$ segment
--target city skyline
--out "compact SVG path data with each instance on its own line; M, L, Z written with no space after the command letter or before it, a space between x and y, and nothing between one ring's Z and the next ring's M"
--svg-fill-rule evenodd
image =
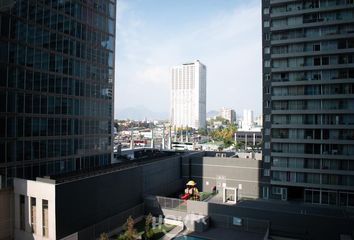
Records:
M115 118L121 118L120 113L124 114L127 108L149 110L164 116L168 120L170 99L169 67L175 65L200 59L208 66L208 95L207 111L219 109L225 105L241 113L244 108L253 109L257 114L261 113L261 41L261 17L260 2L255 0L246 2L242 1L199 1L191 3L186 1L179 1L173 4L162 1L156 1L152 3L140 1L123 1L118 2L117 27L117 48L121 50L117 52L116 61L117 68L116 77ZM159 12L159 14L151 14L151 12ZM160 94L151 94L155 91ZM247 26L242 23L249 22Z

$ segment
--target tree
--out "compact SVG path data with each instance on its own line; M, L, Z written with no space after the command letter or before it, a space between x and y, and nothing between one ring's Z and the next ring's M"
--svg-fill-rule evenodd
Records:
M153 237L154 233L153 229L152 228L152 222L153 218L151 213L149 213L145 218L145 227L144 238L147 239L151 239Z
M118 240L134 240L138 239L137 236L138 235L136 229L134 227L134 220L130 215L126 222L124 226L125 231L124 233L119 235Z
M223 141L224 147L228 147L232 145L233 144L233 140L234 134L236 131L237 130L235 125L234 124L230 124L225 128L221 128L213 130L210 134L210 135L213 139L214 140L219 141Z
M107 233L104 232L100 235L99 240L109 240L109 238L107 234Z

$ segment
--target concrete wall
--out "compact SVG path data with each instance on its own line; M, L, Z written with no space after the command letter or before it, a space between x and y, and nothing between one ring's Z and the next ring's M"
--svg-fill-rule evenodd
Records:
M167 158L147 164L118 171L64 183L58 184L56 188L57 213L57 237L62 238L75 232L79 232L85 229L86 234L79 234L79 239L86 239L89 236L99 235L100 231L94 230L96 224L102 222L116 215L135 207L143 202L143 196L150 194L163 195L168 195L180 190L182 186L181 162L183 158L189 157L177 155L172 157ZM110 227L117 227L121 223L117 221L116 225ZM129 215L126 215L123 224ZM80 235L86 237L80 238ZM106 230L108 228L101 228Z
M168 159L155 162L141 166L143 176L142 183L142 187L143 195L168 195L172 194L177 191L179 191L183 184L182 180L181 165L181 161L182 157L176 156Z
M211 192L215 185L220 192L223 186L235 188L239 188L239 192L242 197L258 198L260 193L259 182L261 179L261 161L250 159L233 158L205 157L201 158L195 157L189 160L187 159L182 162L182 172L184 181L191 179L195 180L200 191Z
M1 189L0 192L0 240L2 240L13 239L13 235L14 235L13 231L14 217L13 210L14 212L13 201L13 191L10 189Z
M142 181L141 168L132 168L126 170L87 178L71 182L60 184L56 186L56 198L57 206L56 210L57 222L57 237L62 238L79 231L101 221L135 206L142 202L141 194L142 190L141 180Z

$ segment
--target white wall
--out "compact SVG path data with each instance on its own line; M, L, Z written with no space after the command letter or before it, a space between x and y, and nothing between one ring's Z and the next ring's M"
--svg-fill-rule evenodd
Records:
M55 203L55 184L53 180L44 180L48 182L46 182L27 180L15 178L14 181L14 187L15 221L15 239L21 240L25 240L29 239L33 240L43 240L41 239L50 240L56 240ZM43 231L42 228L42 200L48 200L48 215L49 223L48 221L49 234L48 238L42 236ZM32 197L36 198L36 234L32 233L31 229L30 220L30 198ZM20 195L25 195L25 231L20 229Z

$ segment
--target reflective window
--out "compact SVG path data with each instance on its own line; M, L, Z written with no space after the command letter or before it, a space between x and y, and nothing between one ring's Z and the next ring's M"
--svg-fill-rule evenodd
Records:
M108 31L110 34L114 34L115 26L114 21L110 19L108 21Z
M40 101L41 103L40 96L38 95L33 95L33 113L38 114L40 113Z
M48 91L48 75L46 73L42 73L41 76L41 92L45 92L44 93Z
M26 117L25 120L25 135L26 137L30 137L32 134L32 118L28 117Z
M26 94L25 97L25 113L32 113L32 95L30 94Z
M111 3L110 2L108 6L109 8L109 15L111 18L115 18L115 5Z

